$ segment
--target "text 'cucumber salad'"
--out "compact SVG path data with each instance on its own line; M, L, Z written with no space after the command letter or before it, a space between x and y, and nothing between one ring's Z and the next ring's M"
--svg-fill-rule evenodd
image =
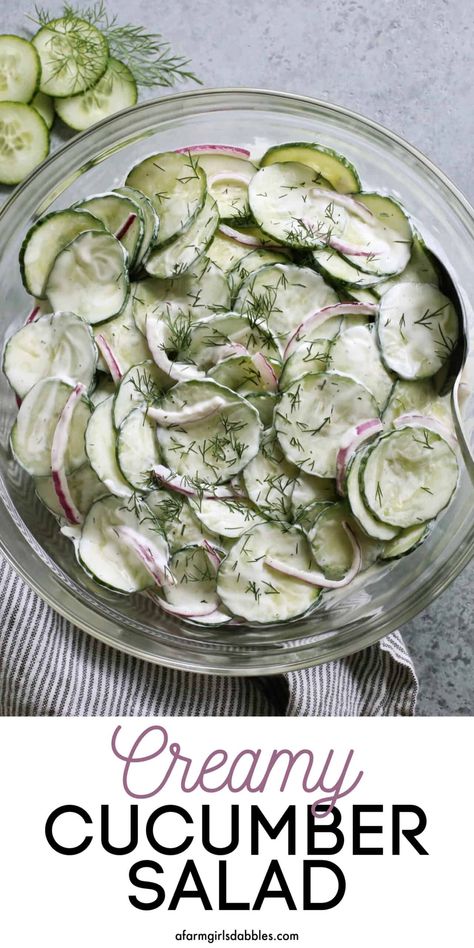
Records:
M22 281L34 300L25 325L6 342L3 366L20 408L10 437L13 457L34 478L37 496L57 518L61 532L72 539L81 568L99 584L122 594L145 592L167 613L201 624L285 622L317 608L324 590L345 587L376 561L399 558L420 544L455 492L459 474L449 397L450 362L458 341L458 316L432 256L401 205L388 195L363 190L356 170L346 158L316 143L293 143L271 147L257 164L245 148L207 144L149 156L132 168L122 186L42 217L27 232L20 254Z

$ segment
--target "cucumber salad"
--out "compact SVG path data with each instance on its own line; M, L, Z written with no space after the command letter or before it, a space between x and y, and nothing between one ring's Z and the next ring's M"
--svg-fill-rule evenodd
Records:
M459 468L449 397L450 362L458 341L458 317L434 258L401 205L389 195L363 189L355 168L344 156L315 143L294 143L272 146L257 164L243 147L207 144L149 156L131 169L122 186L41 217L27 232L20 253L21 277L33 303L25 324L5 345L3 369L20 406L10 438L13 457L34 478L36 493L73 543L79 564L94 582L122 594L146 593L165 612L203 625L286 622L316 609L325 590L346 587L369 566L407 554L422 542L456 490Z

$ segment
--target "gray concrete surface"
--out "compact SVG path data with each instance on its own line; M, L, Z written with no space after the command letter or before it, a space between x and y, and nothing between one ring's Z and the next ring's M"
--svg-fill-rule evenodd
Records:
M206 86L253 86L307 94L345 106L378 120L424 151L474 201L473 155L474 151L474 105L472 88L474 35L472 4L467 0L336 0L329 4L307 0L192 0L135 0L133 5L123 0L108 0L108 9L162 33L171 43L174 50L192 59L193 68ZM472 565L432 606L402 629L414 657L421 684L419 714L466 715L474 713L474 593L473 589L474 569ZM1 32L17 32L25 20L15 5L1 0ZM50 10L60 10L60 3L46 4Z

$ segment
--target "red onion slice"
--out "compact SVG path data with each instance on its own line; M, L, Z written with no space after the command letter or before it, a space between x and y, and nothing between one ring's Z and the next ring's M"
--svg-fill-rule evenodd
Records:
M210 562L214 566L216 573L220 566L222 557L220 553L216 547L208 541L209 540L204 539L201 544Z
M252 361L259 374L264 386L267 391L275 392L278 388L278 378L269 360L261 353L257 353L252 356Z
M103 334L98 334L95 338L96 344L102 356L114 383L120 382L123 376L123 373L116 357L111 347Z
M137 217L137 213L130 213L121 228L116 232L114 236L115 236L117 240L121 240L125 236Z
M189 153L193 154L198 153L207 154L219 154L248 159L250 158L250 151L244 148L232 145L214 144L197 144L175 149L176 153L184 154Z
M265 246L260 239L252 235L243 233L225 224L220 224L218 229L223 235L231 238L241 244L254 248L262 248Z
M348 429L342 437L336 457L336 486L339 494L344 494L344 483L347 466L350 459L359 446L365 441L370 439L376 434L383 432L384 427L380 419L375 418L363 421Z
M458 447L458 442L454 433L440 421L432 416L414 412L410 412L401 415L393 420L393 425L396 429L403 427L424 427L437 433L454 449Z
M204 400L193 405L187 405L178 411L169 411L151 406L148 410L148 416L154 420L162 427L170 428L168 427L194 424L199 422L214 415L227 405L226 400L220 396L214 396L209 399Z
M362 250L359 246L351 244L335 236L330 236L329 241L329 246L341 254L354 257L374 258L380 255L381 250Z
M309 571L301 570L285 563L271 556L265 557L264 563L275 571L294 578L311 585L323 588L334 589L341 588L348 585L360 571L362 560L361 550L358 542L348 523L343 521L342 526L350 540L353 552L353 558L351 566L345 576L340 580L330 580L323 573L313 570Z
M301 323L294 332L290 338L284 351L283 356L286 360L308 331L316 328L330 318L336 316L374 316L378 313L379 305L374 303L366 303L352 302L350 303L340 303L324 307L318 310Z
M350 211L353 215L358 217L369 224L374 222L374 215L364 204L348 194L341 194L341 193L315 187L311 189L310 194L312 196L330 200L332 203L340 205Z
M131 550L140 561L146 570L152 577L158 586L167 585L175 585L175 581L169 570L167 563L167 559L159 549L152 542L145 538L136 530L132 527L125 525L112 528L114 532L127 548Z
M24 324L27 325L35 320L36 316L40 313L41 308L39 305L35 305L29 313Z
M217 486L211 490L209 489L198 490L190 484L189 479L185 476L174 474L170 469L163 465L155 465L152 469L152 473L156 479L169 489L189 497L194 497L200 495L207 499L228 499L237 497L235 490L222 486Z
M75 504L70 491L64 464L68 443L69 434L75 407L86 391L86 387L81 382L74 387L60 415L53 436L51 450L51 470L54 489L59 503L68 521L72 524L76 525L81 523L83 518Z

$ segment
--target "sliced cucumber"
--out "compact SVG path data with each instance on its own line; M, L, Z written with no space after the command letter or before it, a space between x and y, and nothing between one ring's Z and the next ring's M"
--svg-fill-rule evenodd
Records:
M28 103L32 100L39 86L41 67L39 56L34 46L27 40L14 35L4 34L0 36L0 101Z
M226 273L231 270L237 262L249 253L249 247L226 235L217 230L206 252L210 260Z
M252 526L262 522L262 517L249 501L243 499L227 500L199 498L195 501L190 501L191 510L207 532L219 537L223 537L236 540Z
M211 241L219 222L217 206L214 200L208 195L201 210L195 217L190 227L173 241L162 247L157 247L150 252L145 261L145 269L152 276L164 279L178 276L190 269L205 252Z
M138 407L145 408L154 401L158 400L163 390L169 387L169 380L151 360L146 360L134 365L124 375L116 392L114 402L114 422L117 429L132 410Z
M261 160L261 166L264 167L275 163L290 162L296 162L306 165L329 182L335 190L341 193L353 193L361 190L361 183L355 167L343 156L332 149L318 144L305 142L287 143L271 147L264 155Z
M192 154L206 174L208 192L217 203L219 215L222 220L237 221L248 218L250 213L248 202L248 184L257 170L255 165L250 161L244 158L236 157L224 152L201 152L193 150Z
M246 467L243 472L244 485L248 495L266 517L273 520L288 522L290 518L292 492L298 470L294 465L287 461L277 440L274 432L270 432L262 441L259 453Z
M242 285L255 271L259 270L264 266L269 266L277 263L284 264L288 262L287 256L282 252L265 248L258 248L249 252L235 263L230 269L228 273L228 280L232 296L235 300Z
M459 474L456 456L450 446L439 434L420 426L419 428L406 427L390 432L379 439L374 446L369 448L360 472L360 482L364 500L375 517L385 523L402 529L416 525L432 519L447 506L456 488Z
M257 411L244 398L210 380L177 383L162 399L160 407L163 412L181 414L184 419L168 427L158 427L158 440L165 464L178 474L187 477L192 484L213 485L228 480L243 469L255 455L259 448L261 425ZM219 408L197 421L186 421L186 411L198 413L200 407L212 402L217 405L219 399Z
M47 278L46 293L54 309L58 310L65 309L68 304L77 314L91 324L103 322L120 313L126 302L129 290L127 270L127 255L122 245L112 234L99 230L91 230L80 234L65 247L57 256Z
M96 582L115 591L128 594L140 591L154 585L154 581L139 559L123 542L120 537L120 528L127 527L141 536L145 547L158 552L163 558L168 556L167 544L159 534L150 527L150 513L145 505L141 505L138 516L135 510L126 506L123 501L115 497L107 497L98 500L92 505L84 522L78 549L78 558L81 565Z
M259 525L246 532L233 546L219 568L217 583L217 591L225 606L235 615L256 623L265 623L288 620L305 613L316 601L320 593L319 589L273 570L265 564L266 555L271 555L302 570L309 570L312 565L312 557L308 541L300 530L272 522Z
M411 552L425 540L429 532L429 524L422 524L401 531L394 539L386 543L381 554L381 559L387 560L399 558Z
M33 107L22 103L3 101L0 105L0 184L13 185L22 181L38 165L45 159L49 152L49 131L43 119Z
M156 432L156 425L140 407L133 410L121 423L117 436L117 461L123 476L134 489L144 492L149 491L150 473L153 467L160 462Z
M53 100L48 96L41 92L37 92L31 101L31 105L39 114L43 119L48 129L51 130L54 122L55 113L54 109Z
M209 369L208 376L223 385L243 395L247 395L252 392L262 392L266 390L275 391L277 386L277 376L279 369L277 364L272 365L268 360L262 361L265 368L263 372L254 356L248 354L240 355L236 354L218 362L216 366Z
M28 393L22 402L10 438L12 452L15 458L27 472L35 476L48 476L51 472L51 450L54 433L61 414L74 387L61 379L47 378L37 383ZM69 436L65 462L65 470L67 475L87 462L85 451L85 431L91 415L91 408L84 398L79 400L75 408Z
M90 327L74 314L62 312L44 316L22 327L7 343L4 354L3 370L10 384L21 400L38 381L48 377L59 377L71 383L82 382L89 390L93 384L97 363L97 352Z
M144 233L144 223L141 209L137 202L130 198L113 192L108 192L91 197L75 205L75 209L89 213L103 224L124 246L128 254L129 267L132 269L140 249Z
M208 371L211 367L219 362L228 352L228 347L237 344L241 345L252 354L260 352L268 358L275 358L278 354L278 348L275 339L264 321L252 314L227 313L222 315L215 315L192 325L189 342L185 350L186 358L200 369Z
M135 269L139 269L151 248L155 242L158 234L159 226L159 218L150 200L141 192L136 189L124 186L120 188L115 189L117 193L129 198L139 205L142 215L144 230L141 243L138 249L138 254L134 264Z
M222 271L203 255L193 267L181 276L166 280L149 278L133 285L133 311L136 324L139 330L145 334L146 330L146 319L149 312L162 318L169 316L171 305L176 305L188 314L192 320L205 318L219 311L228 311L230 304L230 295L228 283Z
M317 269L321 272L324 278L337 285L342 284L347 287L361 289L368 288L384 283L385 277L362 272L358 267L350 263L336 251L330 248L323 248L325 249L314 250L312 256Z
M76 131L82 131L113 114L132 106L138 101L137 84L131 71L124 63L114 58L109 58L106 65L106 69L96 83L86 90L67 97L56 98L54 105L57 113L64 123Z
M283 352L288 340L300 324L318 309L338 302L338 297L334 290L326 285L322 277L311 269L291 264L276 264L256 271L242 285L234 305L235 311L247 314L248 319L263 325L277 341L280 351Z
M363 531L369 536L382 541L389 541L398 535L399 529L383 523L375 517L368 509L361 494L360 485L360 469L366 453L362 450L355 454L349 464L346 475L345 487L349 503L353 514Z
M336 485L334 479L326 479L306 474L300 471L295 479L291 496L291 506L292 520L296 523L301 525L305 530L313 523L315 518L313 514L319 505L335 502L337 498Z
M101 336L106 340L123 375L127 373L131 367L151 358L146 339L137 328L133 316L133 301L130 295L121 313L116 317L94 327L94 336Z
M87 231L100 229L102 225L91 214L68 209L63 211L53 212L43 217L29 229L20 249L20 267L23 284L27 292L41 299L46 298L46 284L53 265L60 252L74 239L80 234Z
M85 445L88 459L91 466L108 491L118 497L127 498L132 494L132 489L129 483L124 478L118 465L116 454L117 433L113 423L113 405L114 399L112 395L98 404L95 408L90 418L85 437Z
M348 536L342 525L348 523L357 539L362 555L362 568L365 569L378 559L383 547L381 542L367 536L359 529L346 504L342 503L328 504L318 513L310 530L308 536L315 561L328 579L339 580L349 571L353 560L354 552Z
M343 239L358 248L358 255L353 255L349 252L343 254L349 263L362 271L379 276L402 273L410 260L413 236L411 225L403 209L393 198L377 193L362 193L357 195L357 201L366 207L373 216L373 221L369 223L353 214L349 216ZM360 256L360 252L365 252L367 256Z
M249 202L252 213L259 227L279 243L293 247L308 248L325 247L331 236L339 236L343 234L347 225L348 215L345 209L330 199L325 190L320 191L320 180L317 173L305 166L294 161L262 167L254 176L249 186Z
M385 407L393 386L393 379L386 369L382 361L376 335L372 327L364 326L354 326L343 331L334 341L329 353L328 368L340 373L351 375L371 392L380 411Z
M257 411L264 429L268 429L272 427L274 410L278 401L278 395L271 392L249 392L244 396Z
M374 292L379 299L393 286L399 283L427 283L435 286L439 285L438 273L434 262L430 253L419 236L416 233L413 240L410 260L404 270L397 276L378 282L374 287Z
M453 430L453 420L449 395L442 397L438 395L432 379L424 379L412 381L400 380L395 382L386 407L383 414L383 421L386 426L392 426L395 419L406 413L416 413L427 416L432 416L442 422L449 429Z
M90 395L91 404L95 407L111 395L114 395L116 390L115 385L110 378L99 376L99 379L95 388Z
M134 167L126 178L126 185L142 191L151 201L160 219L160 226L156 240L157 244L164 244L189 228L195 217L203 207L206 196L206 176L192 155L185 155L172 152L151 155Z
M297 347L285 361L279 381L280 390L283 391L292 385L294 381L306 374L315 374L326 371L329 366L329 355L332 343L332 339L315 339L303 342Z
M146 500L147 504L163 530L171 552L174 553L186 546L200 544L206 539L216 545L216 537L206 531L192 511L187 499L178 493L159 489L155 489L148 494Z
M216 567L202 546L193 545L185 547L173 554L169 564L170 572L174 580L174 584L163 586L161 592L167 602L182 614L183 618L208 614L218 609L219 603L216 585Z
M74 503L79 513L85 516L94 502L106 492L104 486L88 463L68 475L68 486ZM35 486L36 494L49 511L60 520L64 520L64 511L58 500L57 494L51 476L35 478Z
M450 358L456 347L459 332L458 319L453 303L436 287L429 284L399 283L391 288L382 298L377 324L379 341L383 358L387 366L404 379L421 379L433 376Z
M105 72L108 59L108 45L105 36L90 23L75 16L66 16L52 20L38 31L32 41L41 59L41 72L40 91L51 96L61 97L70 96L82 92L95 84Z
M284 392L275 413L275 427L286 458L304 471L324 478L336 476L336 457L341 438L345 431L360 421L378 417L378 410L373 397L365 387L348 376L329 371L315 375L305 375Z

